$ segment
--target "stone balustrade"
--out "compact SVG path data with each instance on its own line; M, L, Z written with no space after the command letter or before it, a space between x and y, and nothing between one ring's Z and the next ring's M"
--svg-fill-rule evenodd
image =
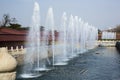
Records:
M116 41L114 40L100 40L96 43L99 45L100 45L108 47L115 47Z
M26 50L26 47L25 49L22 45L19 49L17 45L14 49L12 45L10 49L9 49L6 47L8 51L8 53L12 55L21 54L25 54ZM97 41L97 45L109 46L107 47L111 46L115 46L116 42L117 41L110 41L99 40Z
M10 49L9 49L6 47L8 51L8 53L12 55L19 54L25 54L26 49L25 48L24 49L22 45L19 49L17 45L15 49L14 50L12 45Z

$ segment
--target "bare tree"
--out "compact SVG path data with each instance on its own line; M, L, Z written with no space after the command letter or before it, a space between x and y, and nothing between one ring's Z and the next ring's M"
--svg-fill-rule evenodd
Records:
M0 22L0 28L2 25L1 20Z
M11 18L11 19L10 23L15 24L17 23L17 19L15 18Z
M3 17L1 24L1 27L5 27L10 25L9 24L11 20L9 14L4 14Z

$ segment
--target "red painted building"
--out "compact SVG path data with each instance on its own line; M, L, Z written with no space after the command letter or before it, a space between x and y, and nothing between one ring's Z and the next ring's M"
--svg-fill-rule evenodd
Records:
M14 49L16 46L21 47L19 46L24 46L24 41L25 43L27 31L23 30L16 30L8 28L0 28L0 47L6 47L6 45L9 49L12 45Z
M12 45L14 49L17 45L20 49L21 46L25 46L26 38L26 36L28 32L27 30L18 30L7 28L0 28L0 47L6 47L7 46L10 50L10 48ZM48 35L49 41L49 45L50 45L52 40L51 31L49 37ZM55 40L56 42L58 38L57 35L58 37L58 33L56 30L55 32ZM42 31L41 34L42 36Z

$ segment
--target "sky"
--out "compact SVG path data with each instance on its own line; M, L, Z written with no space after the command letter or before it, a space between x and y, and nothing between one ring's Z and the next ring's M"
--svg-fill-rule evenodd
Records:
M65 13L66 11L68 19L72 13L73 16L78 16L80 18L84 21L89 23L89 24L94 26L100 29L114 28L115 26L120 24L120 0L0 0L0 21L2 20L3 14L7 14L6 13L10 15L10 17L15 17L17 19L18 23L22 24L22 26L30 26L32 21L32 16L33 12L34 4L35 1L39 3L40 7L40 11L41 25L45 26L45 22L47 13L49 7L52 7L53 9L55 22L55 26L60 26L61 22L61 18L64 11Z

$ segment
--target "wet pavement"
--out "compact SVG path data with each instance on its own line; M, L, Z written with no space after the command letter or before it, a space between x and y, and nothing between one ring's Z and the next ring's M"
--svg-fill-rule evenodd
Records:
M45 73L45 74L40 77L31 79L15 79L18 80L120 80L120 55L116 50L114 47L110 47L108 48L99 48L95 50L91 50L91 51L84 53L86 54L81 54L77 57L71 60L68 65L64 66L60 66L54 67L54 69Z

